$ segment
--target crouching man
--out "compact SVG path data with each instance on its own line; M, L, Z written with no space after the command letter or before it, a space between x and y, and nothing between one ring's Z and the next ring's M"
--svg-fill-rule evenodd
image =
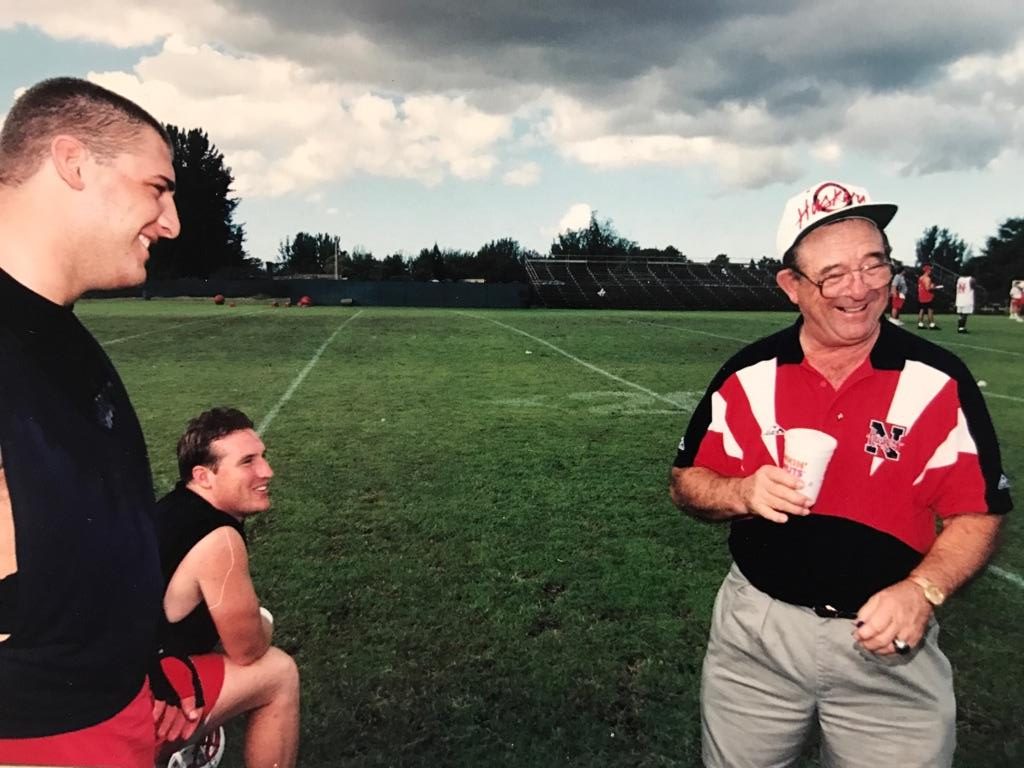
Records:
M231 408L213 408L190 421L176 448L181 482L157 504L156 521L165 584L162 644L168 676L183 695L196 688L197 706L205 706L206 715L198 736L211 732L237 715L248 714L244 764L249 768L269 767L288 768L296 764L298 740L299 680L296 664L288 654L271 644L273 623L268 611L261 609L250 575L244 527L245 518L270 508L269 481L274 474L265 456L265 447L246 414ZM168 744L166 753L182 748L181 742ZM179 659L189 659L191 670Z

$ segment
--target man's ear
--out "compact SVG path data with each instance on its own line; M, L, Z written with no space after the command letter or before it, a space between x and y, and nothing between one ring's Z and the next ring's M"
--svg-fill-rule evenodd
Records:
M776 282L793 304L798 304L797 295L798 286L800 278L796 273L789 269L782 269L776 275Z
M84 189L83 167L89 155L89 151L82 142L72 136L64 135L58 135L51 141L50 150L51 158L59 177L72 188L77 191Z
M192 470L192 481L198 486L205 489L209 489L212 485L212 476L214 473L212 469L204 465L195 465Z

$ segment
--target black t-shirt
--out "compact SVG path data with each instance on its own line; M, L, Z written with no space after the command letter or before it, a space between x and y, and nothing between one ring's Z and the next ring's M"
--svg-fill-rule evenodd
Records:
M17 571L6 600L9 638L0 644L0 737L37 737L78 729L104 721L125 707L140 690L154 653L163 599L158 554L151 518L154 501L146 448L138 421L121 381L103 350L68 308L51 303L0 271L0 447L14 516Z

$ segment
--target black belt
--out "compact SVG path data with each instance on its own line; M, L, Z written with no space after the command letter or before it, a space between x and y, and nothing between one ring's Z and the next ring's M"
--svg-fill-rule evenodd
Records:
M820 617L825 618L833 618L854 620L858 618L857 612L854 612L838 609L831 605L827 604L819 606L812 606L812 610Z

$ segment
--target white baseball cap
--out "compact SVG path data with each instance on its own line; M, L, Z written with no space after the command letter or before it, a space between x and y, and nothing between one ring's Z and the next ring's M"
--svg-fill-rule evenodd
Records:
M882 231L895 215L897 208L896 204L872 202L867 190L862 187L833 181L825 181L806 189L793 197L786 204L777 233L777 252L780 259L812 230L824 224L846 218L863 218L874 222Z

